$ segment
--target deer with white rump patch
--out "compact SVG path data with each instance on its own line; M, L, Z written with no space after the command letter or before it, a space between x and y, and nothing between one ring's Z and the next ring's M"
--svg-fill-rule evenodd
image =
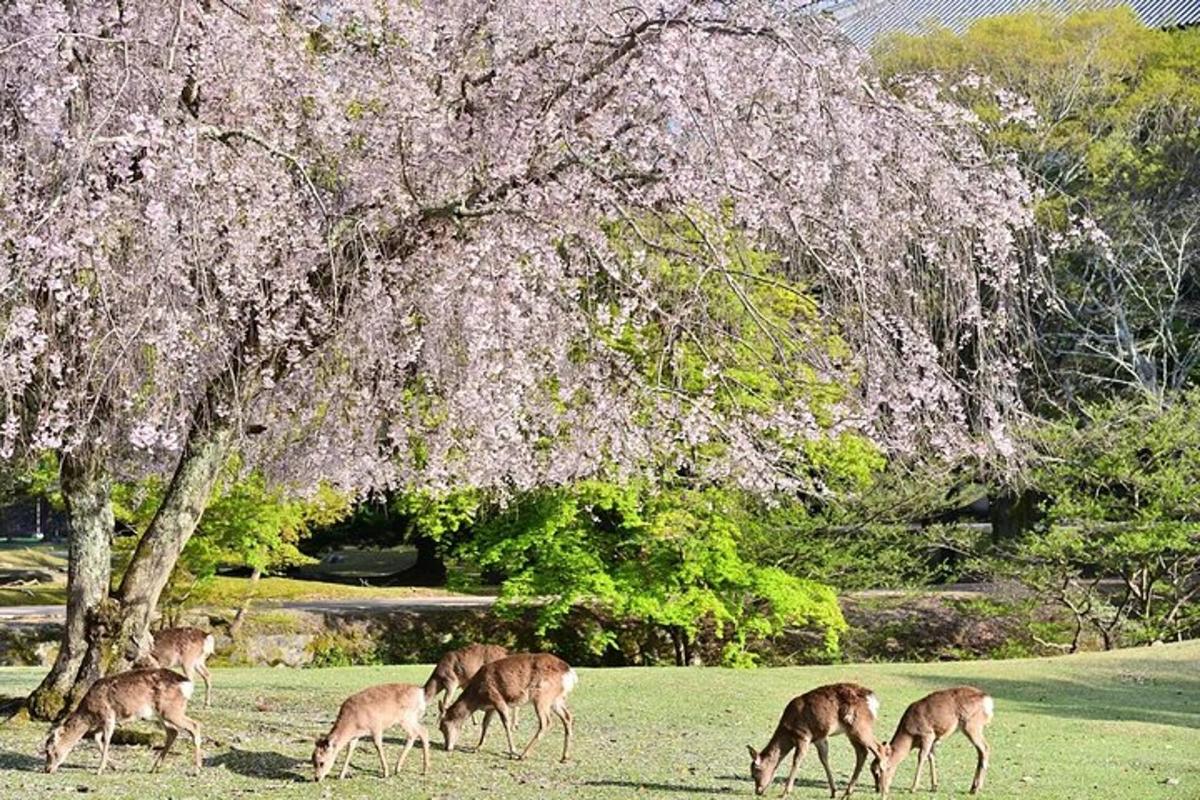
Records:
M87 735L94 736L101 754L97 775L103 772L108 762L111 739L117 726L133 720L159 718L166 730L166 740L152 767L152 771L158 771L182 729L191 735L194 745L194 768L197 773L201 765L201 740L199 724L186 716L186 705L194 690L194 683L173 671L159 668L133 670L97 680L90 688L76 709L51 729L44 746L47 773L55 772L78 742Z
M331 770L341 749L348 744L345 762L339 776L342 780L347 776L352 756L359 739L364 736L371 736L378 753L384 779L390 776L383 748L383 732L399 724L406 734L405 745L396 763L395 772L400 772L410 750L418 739L421 743L423 752L422 774L427 774L429 766L429 745L427 732L421 721L426 709L425 693L423 687L402 683L393 683L371 687L352 695L343 702L335 722L329 733L317 740L312 757L316 782L322 781Z
M788 704L769 742L761 752L748 745L756 794L763 795L772 782L779 765L789 752L795 751L783 792L784 796L791 794L799 764L811 744L815 747L826 774L831 797L836 797L836 785L828 760L828 737L845 733L856 753L856 765L843 797L849 796L858 780L868 753L879 754L880 746L874 735L873 726L879 710L879 699L870 689L853 683L839 683L819 687L795 698Z
M485 710L480 739L476 749L481 748L493 716L498 714L505 730L510 758L524 759L551 723L550 712L554 712L564 723L565 735L562 762L569 760L574 718L567 706L567 697L577 683L578 677L574 670L563 660L548 653L514 655L482 666L457 698L440 718L439 724L444 737L447 751L453 751L464 721L477 710ZM538 729L519 756L516 752L512 739L513 716L516 706L532 703L538 720Z
M908 706L889 744L883 745L871 768L879 791L884 795L888 793L897 768L915 746L918 751L918 760L911 791L916 791L925 761L929 764L932 790L937 790L935 751L937 744L957 730L961 730L978 751L977 769L969 792L975 795L982 787L988 764L989 748L984 736L984 729L994 716L994 699L976 687L962 686L934 692Z
M211 691L211 676L205 662L215 649L215 640L212 634L200 629L191 627L181 627L164 629L154 633L152 649L148 660L150 666L166 668L182 667L187 678L194 682L197 673L205 682L205 708L210 707Z

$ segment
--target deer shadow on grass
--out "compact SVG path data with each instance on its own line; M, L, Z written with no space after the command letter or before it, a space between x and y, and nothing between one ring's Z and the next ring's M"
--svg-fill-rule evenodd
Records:
M43 771L46 763L44 758L38 758L28 753L9 750L0 750L0 770L27 771Z
M230 748L227 752L205 759L205 766L223 767L236 774L248 777L276 780L291 780L295 782L307 782L310 776L303 773L299 769L309 765L308 761L272 751L255 751Z
M951 680L946 677L909 673L902 677L933 690L944 687L954 682L978 686L996 699L998 717L1006 706L1025 713L1058 718L1112 721L1134 721L1188 728L1200 728L1200 680L1178 674L1123 672L1101 675L1082 675L1079 681L1058 678L1022 680L1018 678L999 678L989 675L973 676L967 671Z
M800 769L795 781L795 787L819 789L828 794L828 784L824 778L819 762L814 759L813 763L817 771L816 776L809 776L803 775L806 760L801 762ZM753 779L747 770L746 774L739 775L727 774L714 776L716 780L737 783L744 783L749 787L753 787ZM771 785L780 787L785 783L786 769L790 764L790 754L785 760L788 764L781 763L781 767ZM843 790L848 778L848 774L840 775L835 771L839 793ZM861 776L855 790L860 791L863 784ZM868 775L867 789L871 788ZM721 791L733 791L728 788Z
M608 787L674 792L681 792L696 795L731 794L735 791L730 787L699 786L683 784L676 784L622 780L587 780L579 784L585 786Z

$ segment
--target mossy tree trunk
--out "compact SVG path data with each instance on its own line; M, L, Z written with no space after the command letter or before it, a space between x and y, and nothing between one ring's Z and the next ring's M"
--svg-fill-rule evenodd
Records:
M107 673L129 668L149 652L152 643L149 626L161 595L184 547L193 533L208 502L219 474L227 459L233 437L231 426L221 423L193 427L183 454L161 503L146 531L140 539L119 586L112 596L118 606L105 625L94 633L89 644Z
M62 466L61 486L70 524L66 619L59 651L51 670L28 700L29 713L36 719L48 720L57 718L72 706L98 676L98 665L87 660L89 628L97 615L101 615L109 593L111 574L111 537L115 526L108 481L78 457L66 456Z
M87 629L87 650L80 673L72 692L80 696L90 684L92 674L110 674L130 668L147 655L152 644L149 626L161 595L184 547L193 533L209 501L216 481L227 459L235 438L235 420L220 410L230 406L228 399L233 393L232 377L215 382L193 412L187 440L162 500L146 531L140 538L119 585L102 613L91 615Z

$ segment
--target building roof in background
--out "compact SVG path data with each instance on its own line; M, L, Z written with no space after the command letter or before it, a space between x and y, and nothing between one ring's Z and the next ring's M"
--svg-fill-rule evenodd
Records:
M919 34L939 25L960 33L972 23L984 17L1021 11L1044 9L1064 13L1091 8L1109 8L1126 5L1131 7L1145 25L1152 27L1170 27L1200 24L1200 0L819 0L804 5L807 11L827 14L834 19L850 39L862 47L868 47L880 36L898 32Z

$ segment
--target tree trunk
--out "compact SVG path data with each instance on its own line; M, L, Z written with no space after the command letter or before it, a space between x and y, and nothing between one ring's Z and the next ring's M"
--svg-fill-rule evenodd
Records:
M244 622L249 606L252 601L259 581L262 575L262 569L259 567L255 567L252 572L250 579L250 590L242 602L236 613L235 617L229 628L229 635L231 639L236 639Z
M127 669L147 655L153 643L148 628L155 609L183 548L192 534L210 498L214 484L226 460L233 437L233 426L223 420L209 420L193 426L183 453L161 503L147 530L140 539L119 587L113 595L116 607L89 632L88 659L106 674Z
M34 719L51 720L68 711L99 676L97 664L85 658L88 648L88 629L94 617L103 616L102 608L108 595L111 576L111 537L115 526L107 479L93 475L73 457L68 456L63 460L61 484L70 523L66 618L60 648L50 672L28 699L29 712Z

